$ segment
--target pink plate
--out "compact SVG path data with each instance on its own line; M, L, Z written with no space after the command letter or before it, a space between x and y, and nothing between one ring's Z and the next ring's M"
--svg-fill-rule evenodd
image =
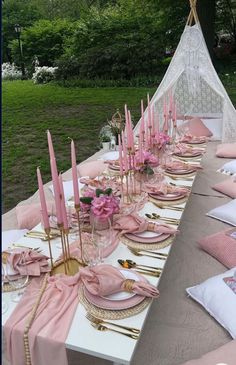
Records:
M161 242L170 237L170 234L157 234L156 236L150 237L141 237L136 234L128 233L124 235L124 236L133 241L141 243L152 243Z
M186 195L187 194L180 193L177 193L173 194L162 195L148 194L154 199L164 201L172 201L181 199L185 197Z
M107 299L103 297L98 296L91 294L84 286L84 294L87 300L97 307L109 310L121 310L130 308L142 302L145 298L144 296L136 295L135 295L128 299L120 300L116 301ZM121 271L124 276L124 278L128 277L132 274L134 279L138 281L148 282L146 278L132 270L127 270L121 269ZM125 274L126 270L128 272L126 276Z
M185 157L188 158L189 156L189 158L193 157L197 157L202 155L202 153L198 151L192 153L191 154L187 153L175 153L174 155L181 157Z
M181 175L189 174L194 172L197 170L193 169L172 169L168 168L165 170L169 173Z

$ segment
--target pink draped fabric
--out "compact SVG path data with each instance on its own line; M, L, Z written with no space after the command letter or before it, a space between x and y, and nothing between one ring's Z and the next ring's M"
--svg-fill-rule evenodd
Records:
M48 277L46 289L41 299L32 325L29 331L29 343L32 365L41 365L48 364L67 365L67 359L65 347L65 341L68 334L73 317L78 304L78 290L80 283L83 283L87 289L93 294L98 295L107 295L124 290L125 279L118 269L105 264L90 268L88 267L80 270L75 276L67 276L60 274L52 277ZM39 295L42 284L44 278L34 278L19 303L6 323L4 327L4 333L7 345L7 354L11 365L25 365L25 360L23 336L27 321ZM146 282L136 282L133 283L132 291L139 295L150 297L159 297L159 292L156 287Z
M65 348L65 342L78 302L78 294L79 274L72 277L66 277L65 275L50 277L44 294L39 305L35 319L29 333L29 340L32 365L54 364L61 365L67 365L67 360ZM11 365L25 365L25 360L23 338L23 332L25 328L27 320L39 294L39 291L42 284L42 277L33 279L21 300L4 326L4 331L7 344L7 352Z

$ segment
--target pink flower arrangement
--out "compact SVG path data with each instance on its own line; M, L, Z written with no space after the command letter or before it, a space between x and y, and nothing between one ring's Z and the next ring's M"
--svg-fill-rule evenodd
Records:
M162 132L158 133L160 134L156 134L154 138L157 144L159 144L160 147L162 147L166 145L166 144L170 142L170 137L166 134Z
M104 218L108 218L112 216L114 214L119 212L119 202L117 198L111 195L111 196L101 194L99 197L95 197L92 202L92 205L91 210L95 216L97 216L104 219Z
M150 152L148 151L143 151L143 165L142 163L140 168L140 159L139 152L137 152L135 156L136 164L136 169L140 172L142 173L153 174L154 172L152 168L160 166L159 165L159 161L157 157Z
M119 212L119 199L112 194L112 190L113 189L109 188L105 190L98 189L94 190L89 189L85 192L83 197L80 198L82 211L83 210L88 211L90 211L96 216L104 219L110 217L114 214Z

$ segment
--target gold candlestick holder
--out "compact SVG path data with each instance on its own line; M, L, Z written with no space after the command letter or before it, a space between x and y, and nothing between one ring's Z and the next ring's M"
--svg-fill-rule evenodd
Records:
M79 241L81 256L81 261L84 265L85 264L83 250L83 246L81 230L80 217L80 204L75 204L75 208L77 216L78 225L79 235Z
M69 243L69 229L64 229L63 224L58 224L58 228L60 232L61 243L62 247L62 258L53 264L53 267L50 274L53 276L53 275L60 274L64 274L70 276L74 276L79 270L81 266L84 267L85 263L80 261L77 257L71 256L70 252Z
M51 245L50 233L51 231L50 227L46 228L45 229L45 233L47 237L49 248L49 253L51 265L51 268L53 268L53 259Z

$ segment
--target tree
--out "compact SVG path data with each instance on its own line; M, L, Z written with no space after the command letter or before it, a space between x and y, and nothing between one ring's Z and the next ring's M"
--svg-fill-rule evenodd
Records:
M216 1L214 0L197 0L197 11L203 34L211 57L213 61L214 59L214 55L213 50L215 42L215 30L216 8Z

